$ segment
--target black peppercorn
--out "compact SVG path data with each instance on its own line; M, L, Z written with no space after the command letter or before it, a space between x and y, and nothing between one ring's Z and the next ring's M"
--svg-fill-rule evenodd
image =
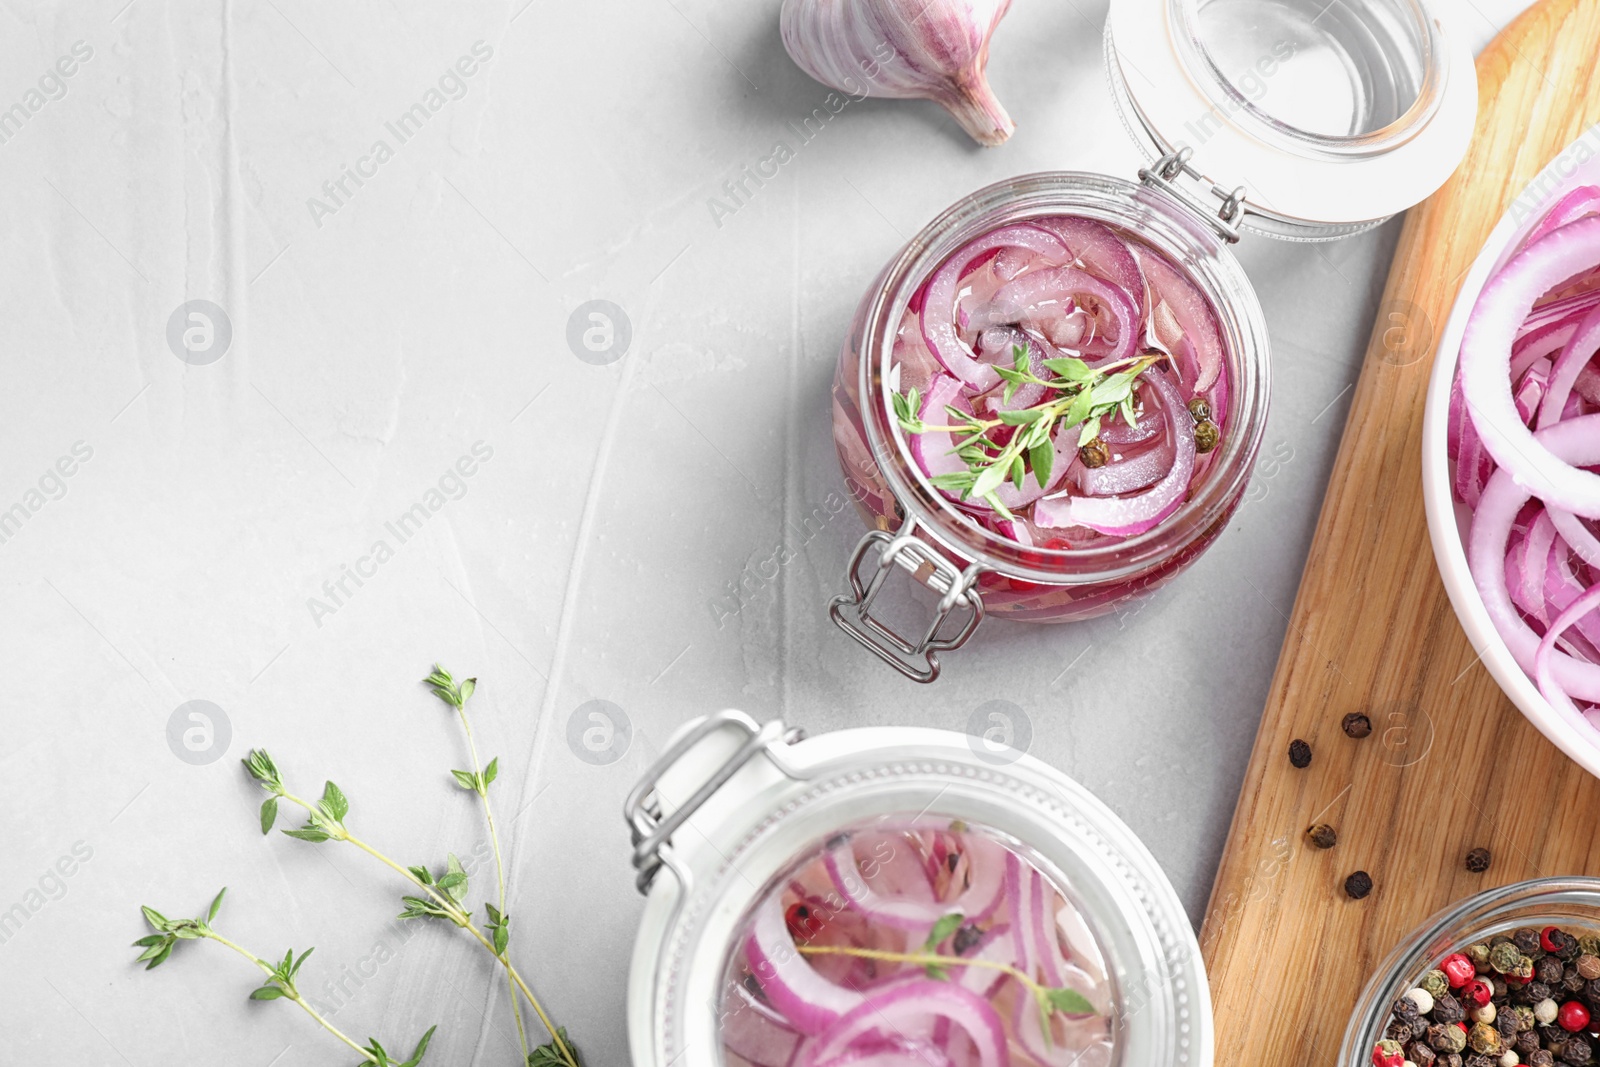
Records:
M1532 928L1524 927L1513 931L1512 941L1523 954L1531 956L1541 952L1539 932Z
M1302 769L1311 764L1312 756L1311 746L1305 741L1301 739L1295 739L1289 745L1288 752L1289 760L1294 767Z
M1213 421L1206 420L1196 424L1194 428L1196 452L1203 454L1208 453L1214 450L1220 442L1220 431Z
M1402 1045L1412 1041L1413 1033L1411 1026L1405 1022L1398 1020L1394 1020L1389 1023L1385 1031L1385 1037Z
M952 948L955 954L959 956L964 955L974 945L982 939L983 933L976 925L968 923L958 929L952 940Z
M1332 827L1326 824L1319 824L1308 829L1306 835L1309 842L1318 849L1330 849L1337 843L1337 833Z
M1416 1040L1407 1051L1407 1057L1419 1067L1433 1067L1436 1057L1436 1052L1422 1040Z
M1352 899L1359 900L1367 896L1373 888L1373 883L1369 874L1364 871L1356 871L1345 880L1344 887L1346 894Z
M1516 1016L1510 1009L1502 1011L1497 1010L1494 1025L1509 1048L1514 1040L1518 1030L1518 1022Z
M1341 726L1344 733L1349 737L1359 739L1369 736L1372 731L1371 719L1367 715L1357 712L1344 715Z
M1475 847L1466 854L1464 863L1467 870L1474 873L1482 873L1488 869L1492 858L1489 850L1481 847Z
M1588 1063L1591 1055L1591 1050L1588 1040L1579 1034L1573 1034L1567 1040L1563 1046L1560 1056L1562 1060L1570 1064L1580 1065Z
M1496 1067L1498 1061L1494 1058L1487 1054L1481 1053L1473 1053L1464 1060L1464 1067Z
M1462 1058L1460 1054L1456 1053L1450 1053L1437 1060L1435 1064L1439 1067L1463 1067Z
M1530 1004L1536 1004L1552 995L1548 985L1535 980L1524 985L1521 991L1522 996L1526 998L1526 1002Z
M1552 934L1552 938L1558 945L1557 954L1564 960L1570 961L1576 959L1582 952L1578 939L1572 935L1556 929Z
M1465 1012L1457 998L1449 993L1441 993L1435 1000L1434 1010L1431 1014L1434 1022L1448 1025L1465 1020Z
M1548 985L1556 985L1563 981L1565 969L1561 961L1557 958L1547 956L1536 961L1534 974L1538 980Z
M1530 1067L1553 1067L1554 1061L1553 1055L1548 1051L1544 1049L1536 1049L1530 1053L1527 1062Z

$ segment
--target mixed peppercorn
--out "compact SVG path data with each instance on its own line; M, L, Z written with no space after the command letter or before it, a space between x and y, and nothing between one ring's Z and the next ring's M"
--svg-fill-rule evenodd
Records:
M1524 928L1477 943L1444 959L1392 1005L1390 1021L1372 1053L1373 1067L1543 1067L1596 1064L1600 1044L1600 936L1575 937L1552 925L1541 930Z

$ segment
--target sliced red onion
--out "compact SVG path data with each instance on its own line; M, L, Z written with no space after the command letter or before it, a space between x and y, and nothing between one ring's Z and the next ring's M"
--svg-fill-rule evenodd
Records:
M1111 359L1122 359L1132 354L1136 347L1138 314L1132 298L1119 288L1075 267L1055 267L1029 271L998 289L989 305L974 321L984 325L1040 323L1064 317L1081 303L1081 297L1088 296L1103 307L1112 317L1116 325L1117 339L1108 354Z
M1568 695L1568 687L1558 681L1556 642L1561 635L1584 617L1600 608L1600 583L1589 588L1553 621L1534 652L1532 673L1541 692L1552 706L1566 710L1575 715L1581 714Z
M967 470L966 462L954 454L956 437L948 431L939 430L909 435L912 458L928 477ZM919 411L919 417L926 424L937 426L951 425L952 421L945 407L951 406L967 414L972 414L971 403L964 397L962 381L947 375L940 375L933 380ZM958 493L944 491L946 496L956 500Z
M1537 428L1543 428L1560 420L1579 374L1590 362L1600 347L1600 306L1582 320L1556 360L1549 375L1548 387L1538 411Z
M1053 235L1032 226L1018 225L1002 228L973 241L949 258L933 276L926 287L921 313L922 332L928 347L952 375L981 391L991 388L1000 380L992 367L978 361L957 333L954 321L957 292L963 266L982 253L1008 246L1026 248L1041 254L1052 255L1063 261L1070 258L1064 245Z
M1061 238L1073 257L1088 270L1119 286L1133 300L1136 316L1142 317L1145 307L1146 282L1139 264L1127 242L1108 227L1094 220L1065 216L1054 216L1036 220L1035 225L1048 230Z
M836 985L821 977L797 950L785 921L780 898L774 896L759 908L751 934L745 945L746 958L766 997L795 1028L805 1033L819 1033L863 1004L865 999L859 992Z
M1108 496L1133 492L1154 484L1172 468L1176 452L1176 443L1171 435L1165 435L1161 441L1139 453L1128 458L1108 463L1098 468L1078 467L1076 474L1078 484L1084 493L1093 496Z
M999 923L985 932L977 943L962 958L1000 963L1010 963L1013 957L1014 946L1011 923ZM993 996L997 988L1006 978L1006 973L995 968L976 966L957 968L962 972L957 980L965 988L987 999Z
M1587 216L1545 236L1518 254L1485 286L1466 328L1459 356L1463 399L1484 445L1496 462L1546 503L1585 517L1600 517L1600 476L1559 459L1520 419L1505 383L1509 378L1511 348L1519 326L1526 319L1536 299L1556 283L1600 265L1600 217Z
M880 895L862 876L852 840L848 839L828 852L825 858L826 867L837 891L856 908L875 921L899 929L926 932L942 917L954 910L950 905L933 899L930 890L925 897Z
M1050 528L1084 526L1101 533L1120 536L1135 536L1147 531L1172 514L1182 503L1195 467L1196 452L1193 421L1186 417L1180 418L1176 415L1184 406L1176 388L1163 372L1151 371L1140 380L1150 383L1163 399L1168 414L1166 418L1168 436L1175 438L1175 454L1171 468L1153 487L1138 494L1120 497L1099 497L1059 495L1042 498L1034 507L1034 521L1038 526Z
M1518 614L1503 577L1510 533L1531 493L1514 479L1511 470L1503 466L1492 474L1474 512L1467 541L1468 564L1484 606L1512 655L1531 677L1534 673L1534 659L1541 637L1533 632ZM1533 435L1540 450L1553 453L1561 464L1600 464L1600 415L1590 415L1553 425ZM1567 694L1589 701L1600 701L1600 666L1557 652L1548 653L1547 670Z
M1006 1038L1000 1018L988 1001L952 982L918 979L899 985L888 991L870 996L859 1006L840 1018L821 1035L804 1062L804 1067L821 1067L842 1055L858 1040L875 1031L894 1033L897 1028L931 1018L945 1017L965 1032L977 1045L980 1064L984 1067L1007 1067L1010 1061Z
M1164 302L1194 347L1198 373L1192 389L1195 394L1207 392L1217 382L1223 367L1223 349L1215 315L1209 302L1197 287L1157 255L1141 254L1139 259L1151 289L1150 300L1152 308L1158 308ZM1219 405L1215 410L1226 411L1225 405Z
M1562 197L1524 240L1524 246L1535 242L1549 233L1587 215L1600 213L1600 187L1585 185L1574 189Z

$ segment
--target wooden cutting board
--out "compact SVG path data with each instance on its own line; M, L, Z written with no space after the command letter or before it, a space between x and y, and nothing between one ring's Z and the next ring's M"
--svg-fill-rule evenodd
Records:
M1216 1011L1218 1063L1331 1065L1360 991L1380 960L1410 931L1443 906L1483 889L1536 876L1600 872L1600 785L1529 726L1475 658L1435 570L1421 498L1420 454L1424 399L1436 342L1466 271L1510 202L1542 168L1600 116L1600 0L1542 0L1502 33L1479 57L1480 111L1473 146L1452 180L1406 218L1202 931ZM1363 901L1346 898L1343 880L1356 869L1369 871L1376 887ZM1325 852L1311 847L1303 834L1316 821L1335 827L1339 843ZM1345 736L1340 721L1350 711L1369 715L1374 733L1362 741ZM1468 873L1462 857L1480 845L1494 854L1487 873ZM1296 770L1286 754L1297 737L1312 745L1312 763Z

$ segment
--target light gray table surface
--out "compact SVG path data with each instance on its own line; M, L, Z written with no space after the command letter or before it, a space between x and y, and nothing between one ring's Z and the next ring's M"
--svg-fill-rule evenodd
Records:
M265 956L316 945L301 985L344 1030L408 1046L428 1023L441 1024L431 1063L515 1063L502 985L461 937L394 924L399 883L352 847L262 837L239 756L266 745L302 793L333 777L350 797L350 826L411 864L485 854L479 812L445 773L467 760L454 719L417 684L434 660L481 680L472 708L509 850L515 955L594 1066L625 1063L624 982L641 901L633 889L621 798L676 724L726 705L822 731L866 723L962 727L982 701L1011 700L1031 719L1032 753L1077 777L1123 816L1156 854L1197 922L1216 867L1398 227L1319 247L1247 238L1238 253L1257 284L1275 343L1273 412L1250 501L1193 571L1133 612L1067 628L989 622L934 688L908 684L853 646L825 617L861 525L851 510L804 534L796 524L838 488L827 388L847 319L869 279L906 238L956 197L1003 176L1056 167L1133 175L1140 162L1112 110L1099 53L1105 2L1017 3L994 40L991 79L1020 127L1004 148L979 151L931 103L853 103L803 145L792 131L827 95L784 56L772 0L422 5L255 0L212 6L112 0L87 5L0 4L0 109L44 85L40 106L0 146L6 388L0 395L0 509L24 508L0 547L6 687L0 766L0 1063L311 1065L354 1059L287 1003L249 1003L250 966L213 943L187 944L150 974L133 967L140 903L187 915L230 886L219 928ZM570 315L594 299L613 301L632 328L626 356L606 366L580 362L565 339ZM621 758L598 766L568 742L570 719L591 699L614 703L632 731ZM168 325L190 300L213 301L232 328L221 359L178 359ZM783 141L795 156L739 210L718 219L707 201ZM477 47L472 76L444 82L437 112L402 142L389 128ZM1521 4L1476 0L1461 19L1480 44ZM795 557L736 604L727 591L786 547ZM211 701L212 733L184 735L195 700ZM47 77L82 41L71 78ZM493 883L477 863L474 898Z

